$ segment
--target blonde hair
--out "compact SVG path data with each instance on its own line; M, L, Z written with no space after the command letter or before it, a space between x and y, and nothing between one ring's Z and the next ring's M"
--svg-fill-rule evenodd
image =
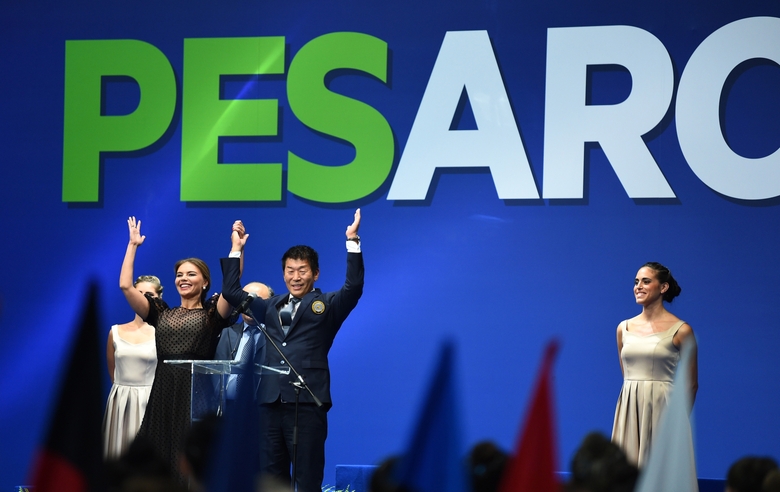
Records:
M134 281L133 286L136 287L140 283L145 282L150 283L155 286L155 291L161 298L163 291L163 287L158 277L151 275L141 275Z

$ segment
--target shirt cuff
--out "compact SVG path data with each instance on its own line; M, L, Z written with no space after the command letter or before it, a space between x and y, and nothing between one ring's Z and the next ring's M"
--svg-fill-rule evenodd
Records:
M351 240L347 240L346 243L346 247L348 252L351 253L361 253L361 244L358 240L358 242Z
M236 252L231 251L228 257L231 258L240 258L241 256L241 252L239 251L234 251Z

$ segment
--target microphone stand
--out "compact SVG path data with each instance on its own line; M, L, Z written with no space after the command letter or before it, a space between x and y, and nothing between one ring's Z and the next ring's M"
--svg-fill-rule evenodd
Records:
M295 388L295 396L293 438L292 463L292 490L295 491L297 483L297 457L298 435L299 394L301 389L305 389L311 396L317 407L323 407L322 403L312 391L305 381L303 377L294 367L269 334L264 324L258 322L258 326L266 338L285 362L296 377L298 381L288 381ZM256 320L258 319L254 315L249 307L244 310L249 316Z

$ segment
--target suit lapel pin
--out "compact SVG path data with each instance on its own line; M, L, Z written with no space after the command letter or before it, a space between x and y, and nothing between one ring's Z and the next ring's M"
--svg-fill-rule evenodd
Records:
M322 301L318 300L314 302L313 301L311 308L314 314L320 315L324 313L325 309L325 305Z

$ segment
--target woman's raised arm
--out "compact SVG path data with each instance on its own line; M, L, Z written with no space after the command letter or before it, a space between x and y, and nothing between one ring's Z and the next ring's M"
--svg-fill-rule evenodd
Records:
M136 217L131 217L127 220L129 231L129 240L120 273L120 278L119 285L130 306L142 319L146 319L149 313L149 302L144 295L134 287L134 262L137 248L144 242L145 236L140 235L141 220L136 221Z

